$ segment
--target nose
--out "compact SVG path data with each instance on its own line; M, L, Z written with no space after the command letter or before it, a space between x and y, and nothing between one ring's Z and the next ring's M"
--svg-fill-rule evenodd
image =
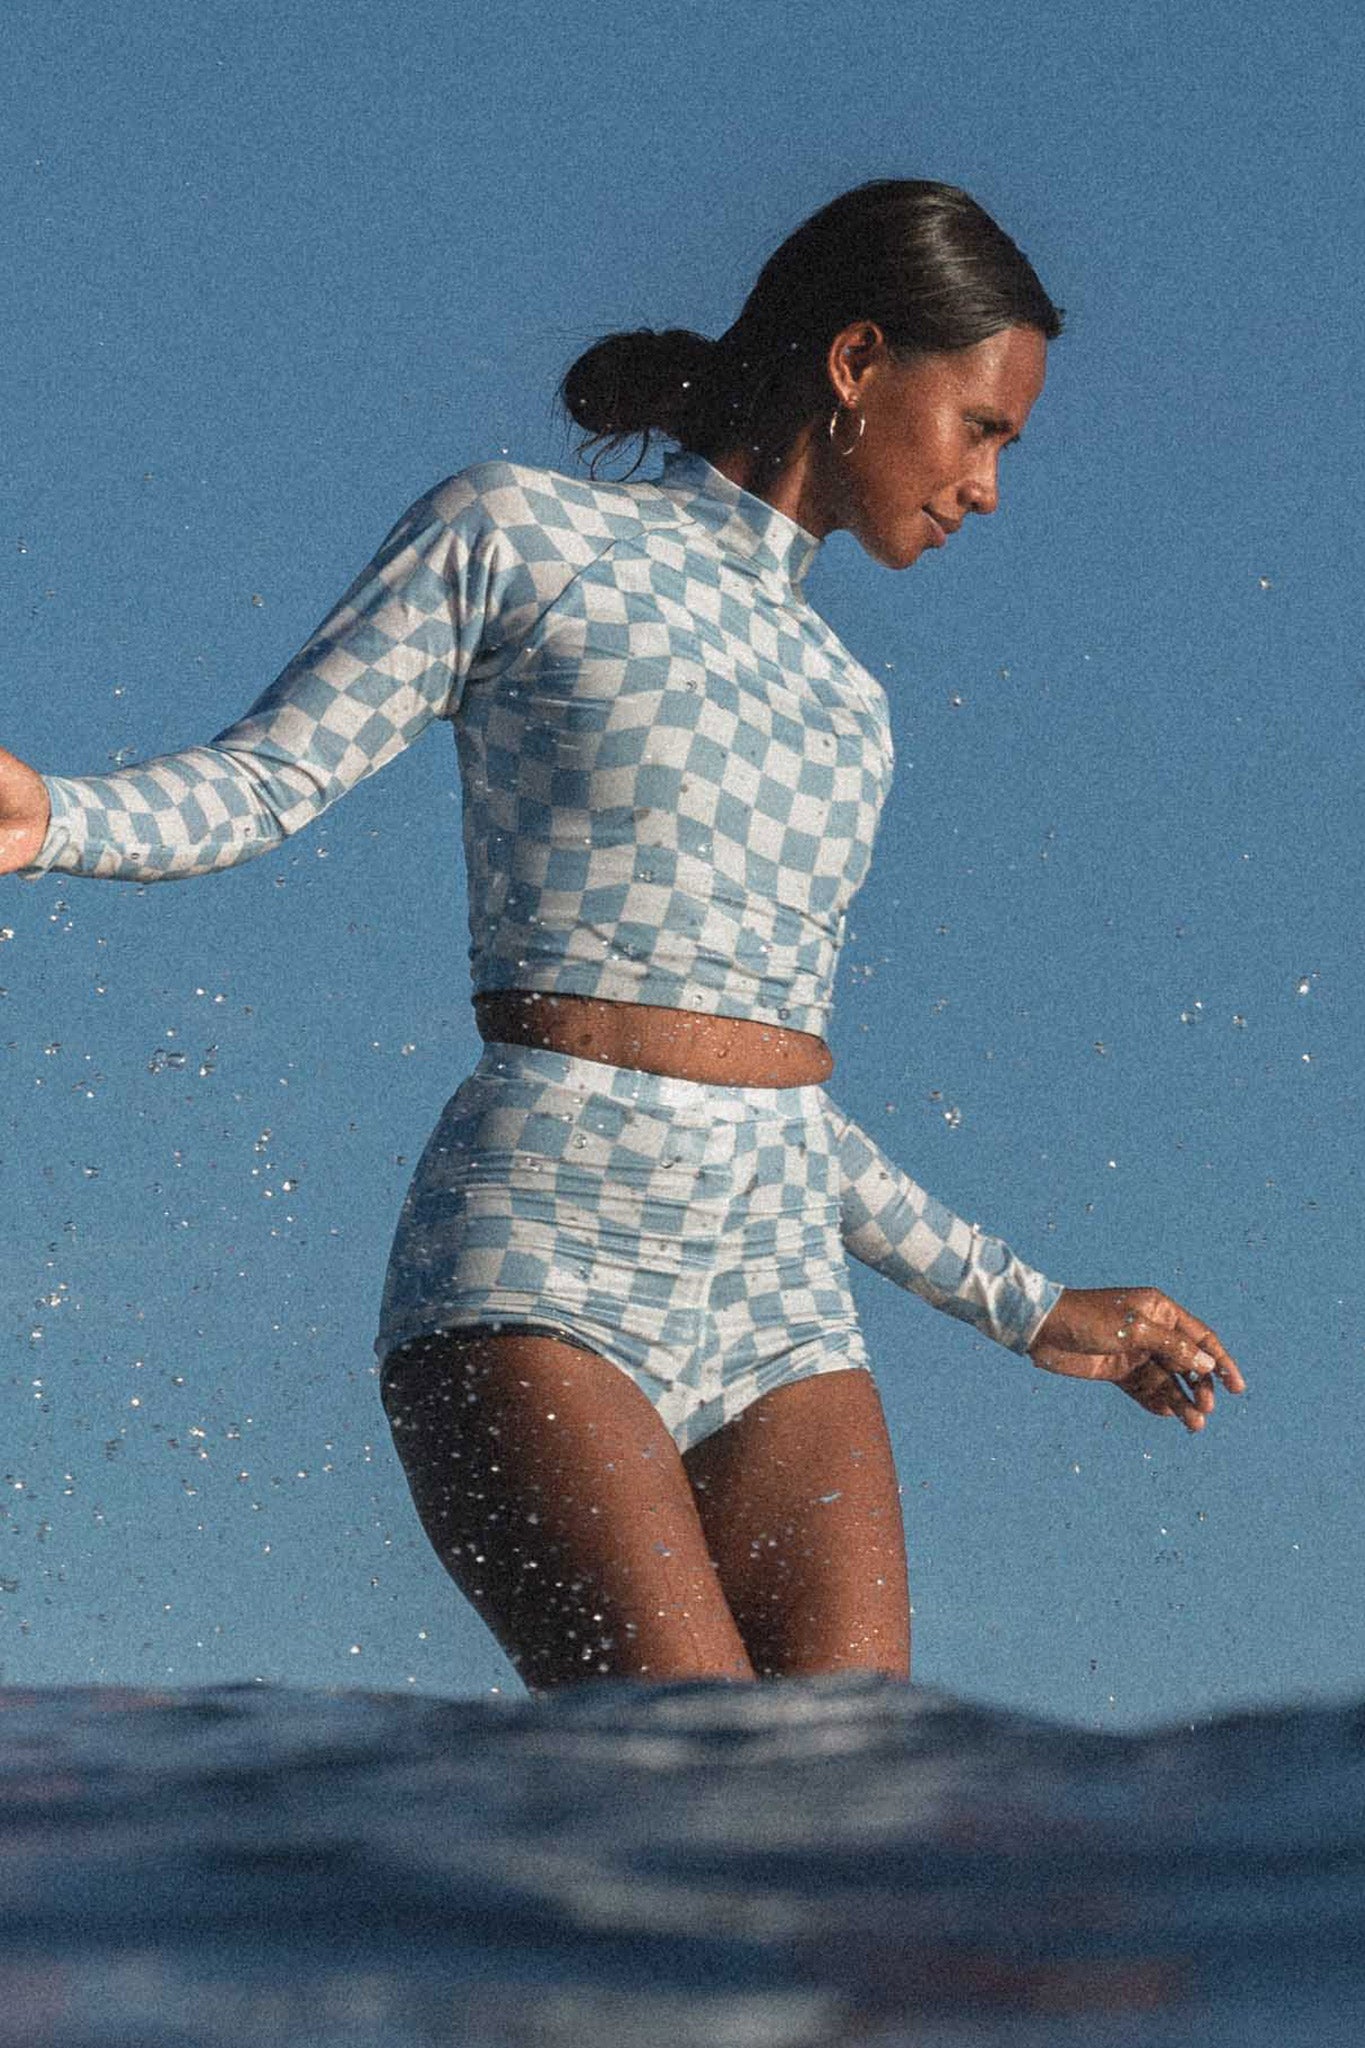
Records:
M999 502L998 478L999 448L991 445L982 449L973 467L963 479L960 487L959 498L965 510L986 514L996 510Z

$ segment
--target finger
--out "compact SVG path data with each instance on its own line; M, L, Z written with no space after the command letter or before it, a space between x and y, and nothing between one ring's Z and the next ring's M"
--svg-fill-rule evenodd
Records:
M1244 1392L1245 1383L1239 1369L1213 1334L1182 1314L1182 1324L1172 1327L1137 1313L1129 1320L1124 1329L1125 1342L1149 1352L1164 1370L1197 1378L1215 1377L1233 1393Z
M1167 1379L1168 1396L1172 1404L1171 1410L1191 1433L1196 1433L1203 1429L1213 1406L1212 1389L1205 1384L1193 1393L1182 1379L1173 1376Z
M1153 1416L1177 1418L1191 1434L1201 1431L1214 1409L1215 1398L1212 1386L1205 1380L1193 1385L1165 1369L1157 1359L1148 1359L1138 1372L1121 1384Z
M1181 1335L1195 1344L1202 1371L1211 1372L1232 1392L1240 1393L1245 1391L1245 1381L1235 1362L1212 1330L1175 1304L1177 1315L1177 1327Z
M1216 1401L1214 1386L1209 1375L1181 1381L1183 1388L1197 1409L1206 1416L1214 1412Z

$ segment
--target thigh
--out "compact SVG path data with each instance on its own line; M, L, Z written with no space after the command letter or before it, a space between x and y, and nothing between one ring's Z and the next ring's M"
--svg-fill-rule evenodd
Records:
M753 1403L740 1416L685 1454L684 1462L720 1581L758 1675L781 1676L866 1668L908 1679L910 1658L910 1615L907 1567L898 1483L880 1399L869 1371L853 1369L829 1372L785 1385Z
M409 1344L391 1356L383 1376L384 1402L418 1513L442 1563L493 1631L529 1688L541 1689L589 1676L751 1678L752 1670L720 1584L679 1452L644 1393L624 1371L588 1350L539 1333L455 1331Z

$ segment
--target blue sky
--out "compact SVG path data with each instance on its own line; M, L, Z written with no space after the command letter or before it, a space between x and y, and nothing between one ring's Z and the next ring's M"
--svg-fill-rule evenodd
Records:
M814 600L891 693L899 765L870 880L853 911L833 1037L836 1096L923 1182L1065 1282L1161 1284L1215 1324L1252 1383L1197 1442L1112 1393L1048 1379L867 1275L858 1289L904 1481L921 1680L1102 1727L1363 1687L1365 1550L1354 1456L1362 1419L1359 802L1365 698L1359 594L1362 16L1349 5L968 6L504 4L20 4L4 7L0 584L8 636L0 741L42 768L75 773L208 738L283 667L411 498L484 455L570 466L552 392L576 351L621 324L727 326L765 254L816 204L872 175L940 176L971 188L1030 253L1069 321L996 517L901 576L834 536L812 575ZM407 1176L438 1109L473 1060L453 749L439 730L277 855L198 885L0 884L0 1402L0 1681L190 1683L241 1677L472 1693L513 1681L426 1553L379 1410L370 1353L386 1249Z

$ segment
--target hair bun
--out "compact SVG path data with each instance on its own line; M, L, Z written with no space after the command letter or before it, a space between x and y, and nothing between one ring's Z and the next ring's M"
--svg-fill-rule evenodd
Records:
M562 398L573 420L595 438L617 440L656 429L677 438L692 406L692 392L714 365L717 343L689 329L676 328L660 331L645 329L617 332L602 338L577 359L563 378Z

